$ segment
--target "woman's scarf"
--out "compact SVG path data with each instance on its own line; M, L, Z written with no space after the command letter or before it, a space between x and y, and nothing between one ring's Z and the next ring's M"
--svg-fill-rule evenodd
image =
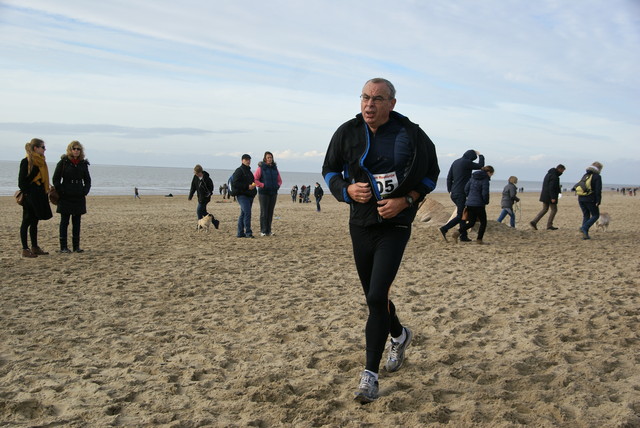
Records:
M28 155L29 169L29 173L34 165L38 167L39 171L32 181L37 184L44 186L45 193L49 193L49 180L48 167L44 156L37 153L33 152Z

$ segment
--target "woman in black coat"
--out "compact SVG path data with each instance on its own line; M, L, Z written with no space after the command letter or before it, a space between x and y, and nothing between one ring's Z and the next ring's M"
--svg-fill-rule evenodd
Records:
M18 185L24 196L22 221L20 229L20 235L22 243L22 256L30 258L48 254L38 246L38 221L51 219L52 214L48 199L48 194L50 186L48 169L45 157L45 144L43 140L35 138L25 145L26 157L21 161L18 179ZM27 238L29 234L32 245L29 249Z
M91 180L88 168L90 164L85 158L84 149L81 143L73 140L67 147L66 154L62 155L56 167L53 177L53 183L59 195L57 213L61 214L60 229L60 253L70 253L67 242L67 234L70 217L72 222L72 238L73 252L84 252L80 247L81 216L86 213L86 195L90 192Z

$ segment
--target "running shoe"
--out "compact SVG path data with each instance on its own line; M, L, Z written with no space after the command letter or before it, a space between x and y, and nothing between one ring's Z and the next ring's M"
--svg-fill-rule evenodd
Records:
M400 343L396 343L392 340L390 341L391 343L385 368L389 372L394 372L400 369L404 361L404 354L406 349L409 345L412 339L413 335L412 331L408 327L403 327L405 331L406 335L404 342Z
M378 397L379 384L374 375L369 372L365 370L363 371L357 391L356 390L354 399L362 404L366 404L375 401Z

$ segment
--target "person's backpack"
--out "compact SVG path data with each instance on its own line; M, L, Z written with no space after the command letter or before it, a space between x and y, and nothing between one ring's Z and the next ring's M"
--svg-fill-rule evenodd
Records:
M237 196L237 192L235 192L232 185L232 180L233 176L234 175L230 176L227 183L228 185L228 194L231 196Z
M592 194L593 190L591 184L593 173L586 173L582 178L574 187L575 191L578 196L586 196Z

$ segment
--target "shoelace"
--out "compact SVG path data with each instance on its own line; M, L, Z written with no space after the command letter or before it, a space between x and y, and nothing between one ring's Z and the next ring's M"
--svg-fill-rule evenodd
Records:
M360 383L359 388L364 389L368 389L375 385L375 377L367 373L362 376Z
M391 345L390 347L388 360L397 361L398 357L398 352L401 345L400 343L395 343L391 340Z

